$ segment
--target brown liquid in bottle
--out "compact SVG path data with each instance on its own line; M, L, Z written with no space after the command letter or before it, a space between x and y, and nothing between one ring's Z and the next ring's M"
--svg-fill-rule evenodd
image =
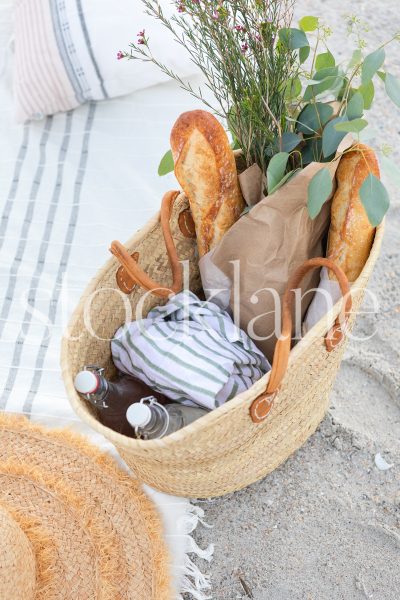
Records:
M170 402L168 398L151 388L141 381L133 377L119 372L113 380L107 380L102 374L102 370L91 368L88 376L88 369L82 372L75 378L75 387L82 397L93 405L96 409L98 418L101 423L117 432L130 437L135 437L134 430L127 420L126 415L127 409L133 404L146 397L153 396L161 404L166 404ZM87 375L87 380L93 382L88 387L85 380L82 386L82 374Z

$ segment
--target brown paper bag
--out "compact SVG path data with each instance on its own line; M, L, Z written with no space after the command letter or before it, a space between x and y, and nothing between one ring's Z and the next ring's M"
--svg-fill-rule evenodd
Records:
M236 323L248 334L271 362L281 322L280 303L289 277L298 266L306 260L318 256L325 256L323 241L329 227L331 198L324 204L318 216L313 221L309 216L307 207L308 187L310 181L317 171L325 167L329 169L333 182L339 160L328 163L313 163L297 173L291 180L273 194L260 200L260 174L254 173L254 166L241 174L240 179L245 198L249 206L254 206L227 233L210 255L210 261L231 281L230 306ZM301 321L314 295L308 291L319 287L319 272L315 271L305 278L302 287L301 315L296 315L294 321L297 330L301 329ZM339 147L337 157L352 144L351 136L346 136Z

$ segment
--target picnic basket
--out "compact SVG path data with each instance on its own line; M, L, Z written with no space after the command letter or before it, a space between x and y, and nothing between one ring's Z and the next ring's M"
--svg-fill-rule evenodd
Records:
M167 299L146 291L155 280L161 287L178 291L181 284L171 248L176 246L176 254L186 268L190 289L197 294L201 288L193 227L188 202L184 194L176 192L166 196L165 208L124 245L139 267L136 282L129 279L117 259L112 256L89 284L72 317L62 343L61 365L68 396L75 411L85 422L112 442L128 465L140 480L157 489L170 494L189 497L209 497L223 495L243 488L267 475L282 463L306 441L319 425L329 406L329 395L342 359L347 339L343 332L352 329L366 286L378 256L383 234L383 225L378 226L369 258L361 274L348 293L348 283L340 269L326 259L313 259L300 267L290 280L283 304L283 334L276 347L272 370L246 391L187 427L163 439L142 441L125 437L102 425L89 405L74 390L74 378L84 365L98 365L104 368L107 376L111 377L115 371L110 354L110 339L123 322L135 318L135 311L139 304L144 314ZM307 270L324 265L335 270L345 297L290 350L290 312L291 293Z

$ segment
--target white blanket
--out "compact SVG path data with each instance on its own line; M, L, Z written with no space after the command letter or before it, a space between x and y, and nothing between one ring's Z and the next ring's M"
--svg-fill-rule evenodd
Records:
M124 98L84 106L74 111L22 126L14 124L10 76L11 66L9 58L0 80L0 149L1 161L0 186L0 409L25 414L52 426L71 425L87 434L99 445L108 449L106 441L94 435L78 421L68 402L61 377L59 363L61 334L85 286L109 256L108 247L112 239L128 239L159 207L162 192L177 186L172 176L162 179L157 177L157 164L168 147L169 131L179 113L191 107L191 98L171 84L149 89ZM173 575L181 592L192 589L196 598L204 598L205 581L186 554L193 551L209 559L213 549L203 552L197 548L189 535L202 513L187 501L150 492L163 512L173 557ZM0 23L0 60L4 58L5 27ZM181 579L191 574L191 579Z

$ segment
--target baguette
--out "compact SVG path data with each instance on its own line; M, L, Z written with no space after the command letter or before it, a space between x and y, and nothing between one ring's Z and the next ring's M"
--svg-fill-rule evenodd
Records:
M342 157L337 172L337 190L332 201L331 212L331 223L329 232L327 256L333 260L342 268L350 282L354 282L360 274L368 258L374 238L375 229L370 223L366 212L361 202L359 194L360 189L366 178L371 173L379 178L380 174L378 162L373 150L365 145L359 144ZM330 271L329 276L331 280L336 278Z
M181 114L173 127L170 140L175 166L175 175L189 201L196 231L197 241L200 257L209 252L221 239L233 224L237 221L245 206L239 186L235 159L226 134L222 126L215 117L206 111L196 110Z

